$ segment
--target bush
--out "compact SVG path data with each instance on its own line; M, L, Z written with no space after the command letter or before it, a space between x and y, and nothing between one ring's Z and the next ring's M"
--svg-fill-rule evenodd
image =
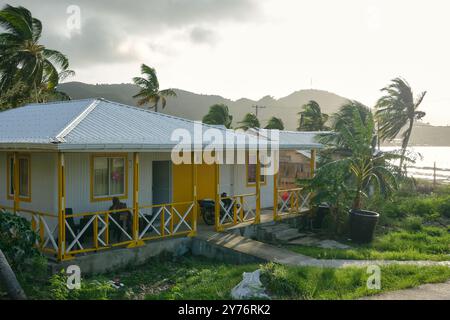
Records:
M450 218L450 196L447 196L439 201L438 206L438 211L441 215L445 217Z
M405 229L409 231L418 231L422 230L423 224L423 218L416 216L409 216L411 217L407 217L402 224Z
M61 272L53 275L50 279L50 295L52 299L57 300L106 300L116 291L111 284L106 281L102 280L81 280L81 289L69 289L67 286L67 281L68 277L63 269Z
M0 249L2 250L11 266L16 271L23 271L28 267L34 263L33 260L41 255L35 246L36 242L39 238L37 234L32 230L30 222L24 218L17 215L6 212L0 214Z

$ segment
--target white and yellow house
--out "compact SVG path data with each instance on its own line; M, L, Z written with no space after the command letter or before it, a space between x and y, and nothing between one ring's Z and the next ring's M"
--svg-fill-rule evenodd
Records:
M259 222L262 208L273 208L274 218L286 212L299 211L307 202L300 189L277 190L277 176L260 175L260 162L249 162L252 152L259 152L241 137L247 135L223 128L213 127L245 143L233 142L231 148L248 150L245 164L210 164L200 163L175 165L170 154L179 143L173 140L173 132L179 128L193 133L196 122L100 99L86 99L31 105L0 112L0 209L26 216L40 235L39 247L62 261L81 253L104 250L118 246L138 246L151 239L179 236L195 236L198 224L203 223L198 217L198 199L215 199L216 231L247 221ZM311 150L311 172L315 166L315 152L320 146L314 139L315 133L280 132L279 150ZM114 196L125 205L110 210ZM227 193L227 206L221 201L223 192ZM199 125L208 130L213 126Z

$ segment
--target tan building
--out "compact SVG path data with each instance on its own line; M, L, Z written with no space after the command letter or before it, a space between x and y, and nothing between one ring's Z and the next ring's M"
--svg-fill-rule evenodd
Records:
M280 165L278 179L278 184L280 188L293 188L297 187L296 180L299 179L305 179L311 177L310 163L311 159L311 152L304 150L280 150L280 156L279 163Z

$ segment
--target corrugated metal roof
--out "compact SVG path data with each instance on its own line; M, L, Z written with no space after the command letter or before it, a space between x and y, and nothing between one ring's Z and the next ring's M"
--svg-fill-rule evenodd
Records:
M49 147L64 150L133 149L152 150L169 150L179 142L172 140L172 134L177 129L185 129L193 138L195 122L193 121L101 99L87 99L41 104L34 104L0 113L0 145L8 147L19 145L35 144L44 148ZM305 149L319 147L321 146L313 140L316 133L305 133L280 131L280 148ZM254 135L238 133L219 126L212 126L197 123L203 130L214 129L227 134L234 139L233 145L238 148L242 148L248 145L251 136L254 140ZM226 142L216 141L215 145L230 144ZM203 145L208 145L211 141L205 141ZM240 144L235 141L246 141Z
M289 131L283 131L285 130L279 132L280 149L296 149L301 150L314 149L318 149L323 148L323 145L318 142L317 139L318 135L325 133L323 132L311 132Z
M46 144L54 142L58 134L92 103L95 99L89 99L85 100L77 100L65 102L61 102L42 104L33 104L0 112L0 143L37 143Z

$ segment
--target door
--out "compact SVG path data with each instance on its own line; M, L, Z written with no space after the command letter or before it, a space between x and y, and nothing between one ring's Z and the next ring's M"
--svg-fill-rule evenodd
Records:
M171 202L172 187L171 170L171 161L153 161L152 170L153 182L152 189L152 199L153 204L166 204Z

